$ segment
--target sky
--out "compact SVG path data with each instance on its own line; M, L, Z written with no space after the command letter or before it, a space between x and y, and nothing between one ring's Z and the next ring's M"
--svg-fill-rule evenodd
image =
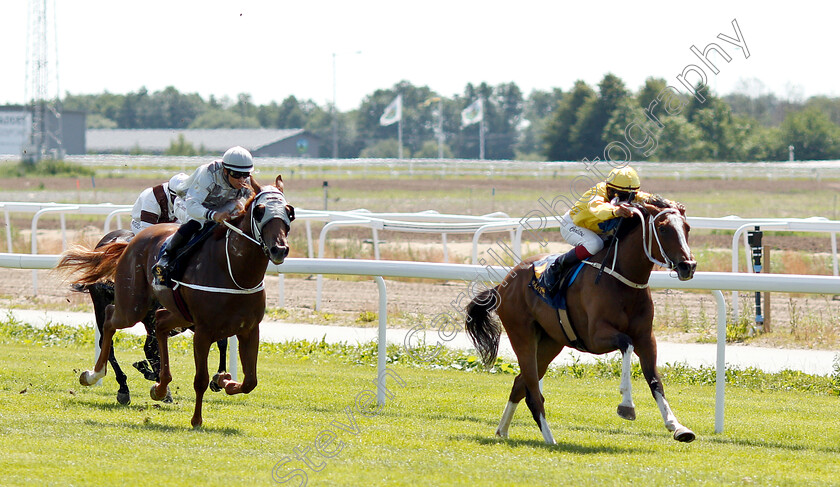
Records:
M239 93L249 93L256 104L278 103L290 95L324 105L335 101L341 111L357 108L365 96L405 80L448 97L463 93L466 84L515 82L526 95L532 90L569 89L579 78L595 86L607 72L621 77L630 90L637 91L649 76L661 77L682 91L676 76L692 64L705 70L708 86L720 95L738 91L754 95L772 93L781 98L799 100L815 95L840 96L836 54L840 3L803 0L797 2L721 1L694 2L560 1L425 0L421 2L388 1L180 0L134 2L107 0L47 0L54 8L55 41L50 42L49 71L59 76L50 83L49 94L126 94L144 87L152 93L173 85L179 92L235 99ZM30 0L5 0L0 3L0 104L25 102L28 94L27 32ZM720 72L716 75L691 52L692 45L703 51L709 43L716 43L732 58L728 63L713 52L708 56ZM735 37L732 21L736 20L749 53L716 37L720 34Z

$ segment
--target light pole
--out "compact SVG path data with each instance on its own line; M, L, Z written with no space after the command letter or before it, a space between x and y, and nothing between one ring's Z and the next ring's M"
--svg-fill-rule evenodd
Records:
M332 155L333 159L338 159L338 116L336 96L337 89L336 74L336 57L338 53L332 52L332 59L333 82L332 113L332 138L333 146ZM361 51L356 51L352 54L361 54Z

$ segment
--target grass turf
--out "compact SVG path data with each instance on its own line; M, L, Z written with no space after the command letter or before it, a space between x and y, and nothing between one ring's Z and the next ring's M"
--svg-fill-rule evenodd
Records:
M6 343L0 348L0 435L3 445L0 466L3 485L101 485L165 483L171 485L273 484L308 485L450 485L481 484L504 485L825 485L836 484L840 470L840 422L836 421L837 396L729 387L724 434L713 434L714 387L665 383L666 393L679 419L699 435L693 444L676 443L666 429L644 382L633 380L638 419L630 423L617 417L618 379L609 378L557 376L545 378L544 388L548 417L559 445L546 447L523 402L513 421L509 441L492 436L514 376L394 365L390 367L406 383L388 382L394 399L378 412L364 411L365 391L374 391L375 368L364 361L360 364L326 350L294 354L282 346L260 352L258 388L249 395L234 396L206 393L204 413L205 427L195 431L188 426L193 407L192 354L186 340L172 348L175 404L159 404L148 399L148 382L128 370L133 399L129 407L115 404L116 384L110 372L101 387L85 388L77 384L78 372L92 363L90 346L77 343L46 347L44 342ZM125 365L141 352L120 352Z

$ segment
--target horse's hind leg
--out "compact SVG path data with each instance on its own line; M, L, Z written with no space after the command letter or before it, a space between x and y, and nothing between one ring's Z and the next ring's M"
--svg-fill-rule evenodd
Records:
M82 373L79 378L80 385L91 386L107 374L107 363L112 350L112 341L116 328L112 323L112 319L114 311L114 304L106 306L105 313L105 317L100 342L100 353L95 363L93 370L87 370Z
M501 436L505 435L516 406L523 396L547 444L556 444L545 417L544 399L539 388L539 381L540 373L538 363L538 334L543 333L537 330L537 324L532 321L520 324L514 322L518 318L512 315L500 316L508 333L509 339L518 359L520 367L520 375L514 380L514 384L497 433ZM524 317L518 317L519 321Z
M113 289L109 289L108 286L102 283L95 283L88 288L93 305L96 324L99 332L99 342L100 350L102 345L105 316L105 311L108 304L113 303L114 294ZM121 369L116 359L113 347L111 347L108 360L114 370L116 379L119 385L117 396L118 403L125 405L130 404L130 392L127 383L127 377Z
M515 411L521 399L525 397L526 391L524 379L521 373L515 378L509 399L502 416L499 426L496 431L496 435L503 438L508 438L508 432L511 421ZM560 352L564 346L545 334L543 334L537 345L537 363L539 379L542 379L550 363ZM543 396L540 397L544 400Z
M691 430L679 423L664 395L664 389L662 385L661 378L656 367L656 345L652 338L643 342L637 342L636 349L636 353L639 358L642 370L650 388L661 414L666 427L670 431L674 432L674 437L677 441L686 442L690 442L695 439L695 435Z
M165 308L160 308L155 312L156 332L160 357L160 368L158 376L158 382L151 387L150 394L152 399L158 401L165 400L169 394L168 385L172 381L168 348L168 344L169 332L180 324L184 323Z
M210 390L214 392L220 392L221 388L219 385L219 380L226 371L228 339L227 338L216 341L216 344L219 350L220 356L219 366L216 374L212 378L210 382Z
M142 321L146 331L146 336L143 349L144 351L145 360L138 361L132 364L144 377L148 381L157 381L160 369L160 360L159 351L155 328L156 327L155 318L156 309L149 311Z

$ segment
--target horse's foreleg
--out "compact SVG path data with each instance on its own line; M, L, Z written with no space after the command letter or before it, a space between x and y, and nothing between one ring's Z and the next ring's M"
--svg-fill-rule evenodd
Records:
M199 332L195 334L193 342L195 367L196 370L194 378L194 389L196 394L194 415L191 420L191 424L194 429L202 425L202 410L203 396L209 384L209 377L207 363L210 345L210 342L204 334Z
M220 385L229 395L241 393L249 393L256 387L257 383L256 369L259 343L259 332L256 326L251 332L246 335L237 335L239 342L240 359L242 363L243 375L242 383L239 383L229 380L230 374L222 374L228 377L220 379Z
M227 337L223 339L219 340L216 343L220 353L220 358L219 365L217 371L218 373L222 373L226 371L227 359L228 341Z
M220 380L225 376L227 357L228 338L217 340L216 344L220 352L219 366L217 372L212 378L210 382L210 390L214 392L220 392L221 388L219 385ZM231 379L228 375L227 379Z
M146 330L146 336L143 349L144 350L145 360L134 363L133 366L148 380L157 382L160 369L160 360L159 347L156 332L155 311L150 311L142 321Z
M117 400L119 404L126 405L130 404L130 392L127 383L127 377L119 365L116 359L113 346L112 345L109 357L109 362L114 369L115 377L119 385L119 388L117 394Z
M629 341L622 341L620 348L622 355L622 365L620 383L620 392L622 396L622 400L617 409L617 413L622 419L632 420L636 420L635 406L632 397L631 368L632 362L632 355L635 347Z
M666 428L673 433L676 440L683 442L690 442L695 439L695 435L691 430L684 426L678 421L665 398L664 391L660 376L656 367L656 360L655 343L651 343L650 346L638 346L636 352L640 360L641 367L661 414Z

